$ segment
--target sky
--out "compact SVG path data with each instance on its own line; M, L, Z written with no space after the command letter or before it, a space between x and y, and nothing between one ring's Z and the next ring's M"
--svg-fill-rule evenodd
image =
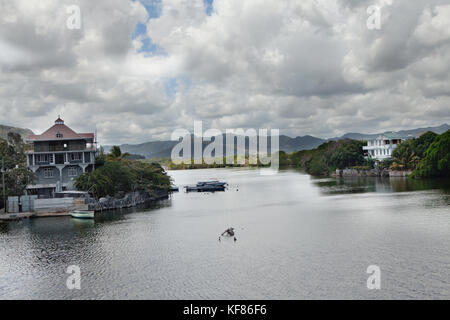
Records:
M40 134L60 115L70 127L79 132L97 132L101 144L138 143L169 138L174 129L181 128L193 131L193 121L203 121L203 128L229 129L234 128L279 129L281 134L292 136L314 135L322 138L339 136L347 132L372 133L438 125L450 122L450 4L448 0L244 0L108 0L100 1L78 0L0 0L0 124L28 128ZM80 7L81 24L79 29L68 28L67 24L72 15L66 8L73 5ZM371 6L380 8L380 28L369 28L367 22L373 18Z

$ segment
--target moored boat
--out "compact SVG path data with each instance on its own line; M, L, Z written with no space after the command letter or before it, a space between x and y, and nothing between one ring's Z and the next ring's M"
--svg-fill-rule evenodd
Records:
M184 186L187 192L197 191L198 192L207 192L224 191L226 187L227 183L226 182L214 181L208 181L204 182L199 182L195 185L192 185Z
M206 181L204 182L199 182L197 183L197 187L207 186L224 187L228 184L226 182L214 181Z
M81 219L94 219L95 215L95 211L89 210L75 210L68 213L74 218Z

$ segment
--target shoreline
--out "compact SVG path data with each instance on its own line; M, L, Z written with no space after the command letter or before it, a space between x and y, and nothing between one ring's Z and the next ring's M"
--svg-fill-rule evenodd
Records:
M169 192L165 192L159 194L153 195L149 195L145 198L141 193L141 197L140 201L126 202L122 199L110 198L111 202L107 205L102 205L102 203L98 201L94 204L85 204L81 207L98 212L102 212L126 209L133 208L144 205L149 205L161 201L165 200L169 198L171 193ZM77 209L75 208L70 208L70 209L50 211L45 210L32 212L4 213L0 213L0 222L18 221L19 220L35 218L62 217L66 217L70 216L70 211ZM98 206L95 208L91 209L91 205Z

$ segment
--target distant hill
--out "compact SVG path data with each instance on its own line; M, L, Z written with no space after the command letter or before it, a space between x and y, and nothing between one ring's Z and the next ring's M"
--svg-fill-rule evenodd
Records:
M30 135L35 134L29 129L24 129L15 127L5 126L0 124L0 138L4 139L5 141L7 138L8 132L12 132L20 134L23 140L24 140Z
M153 142L149 142L133 145L128 144L120 145L121 151L145 156L147 158L170 158L172 149L179 142L175 141L155 141ZM292 138L284 135L280 135L280 149L289 152L298 150L311 149L315 148L324 142L326 142L326 140L310 136ZM105 152L109 152L112 146L104 146ZM203 147L207 146L210 142L204 142ZM226 146L224 146L224 153L225 155ZM248 139L246 139L246 143L248 146ZM269 139L268 147L270 147L270 141ZM224 137L224 143L226 143L226 139Z
M425 132L430 131L435 132L433 133L441 134L445 132L450 129L450 126L447 124L443 124L443 125L435 127L418 128L416 129L397 131L393 132L402 136L407 136L412 135L410 136L416 137ZM338 140L348 138L346 139L363 140L375 138L381 134L392 133L392 131L387 131L387 132L371 134L357 133L348 133L340 137L331 138L328 140Z
M383 133L368 134L360 133L347 133L342 136L328 139L323 139L309 135L292 138L285 135L280 135L279 146L280 149L288 153L295 151L306 150L317 148L321 144L330 140L350 139L359 140L374 138ZM120 145L122 152L126 152L137 155L141 155L148 159L151 158L170 158L172 149L178 142L176 141L153 141L140 144L126 144ZM430 131L441 134L450 129L449 124L443 124L443 125L435 127L420 128L408 130L403 130L395 132L395 133L406 136L411 135L416 137L422 133ZM105 152L110 150L111 146L104 146ZM210 143L205 141L203 144L204 147Z
M280 135L280 149L288 153L295 151L308 150L316 148L323 143L327 140L308 135L300 137L300 136L293 138L284 135Z
M126 144L120 145L121 150L123 153L127 152L131 154L144 156L146 159L153 158L170 158L172 148L179 142L175 141L154 141L152 142L148 142L134 145L130 144ZM103 146L105 152L109 152L112 146Z

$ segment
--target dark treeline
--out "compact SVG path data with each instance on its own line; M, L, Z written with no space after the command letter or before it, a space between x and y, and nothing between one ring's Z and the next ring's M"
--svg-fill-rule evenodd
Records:
M364 159L364 155L362 147L367 144L363 141L344 139L346 140L332 141L324 143L315 149L309 150L304 150L288 154L284 152L280 152L280 166L294 166L304 170L312 175L328 175L337 169L341 169L353 167L360 167L369 168L372 164Z
M3 160L5 172L0 174L0 209L4 207L3 202L3 193L2 178L1 174L5 174L5 193L6 197L11 196L18 196L23 195L25 189L28 184L33 182L35 178L34 174L26 167L26 160L25 149L26 147L20 135L16 133L9 132L6 140L0 138L0 170Z
M100 154L96 159L96 170L82 174L75 180L75 186L78 190L89 191L93 193L95 197L114 196L125 193L135 191L144 191L151 194L170 189L171 182L170 178L158 163L149 163L129 159L129 154L122 153L119 147L115 146L108 155Z
M343 140L326 142L315 149L309 150L304 150L288 154L284 152L280 152L280 165L285 166L293 166L304 170L312 175L328 175L338 169L352 168L369 170L374 168L396 170L407 170L412 171L411 177L419 178L436 177L449 177L450 157L450 130L440 135L438 135L432 132L428 132L415 139L407 140L401 143L394 151L391 159L376 163L374 159L365 159L362 147L367 143L364 141L353 140L347 139Z

